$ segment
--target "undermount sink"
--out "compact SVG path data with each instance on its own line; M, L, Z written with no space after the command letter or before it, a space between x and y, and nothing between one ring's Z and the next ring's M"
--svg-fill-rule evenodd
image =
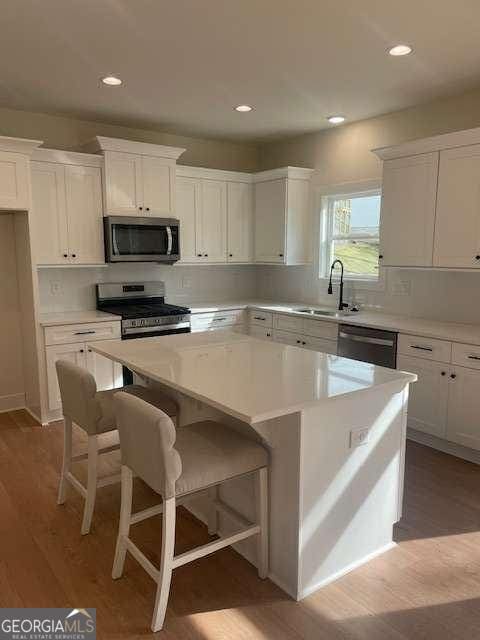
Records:
M297 312L302 313L313 315L319 315L324 316L337 317L341 316L348 315L348 312L344 311L334 310L325 310L306 308L298 309Z

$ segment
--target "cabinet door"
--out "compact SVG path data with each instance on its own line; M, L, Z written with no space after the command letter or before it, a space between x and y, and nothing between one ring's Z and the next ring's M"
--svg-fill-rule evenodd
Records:
M176 214L180 221L180 240L181 262L194 262L200 259L197 255L197 223L200 218L201 194L201 186L200 181L192 178L184 177L178 177L176 181Z
M445 439L447 419L447 408L451 365L431 361L419 358L404 356L397 356L397 369L413 373L418 376L418 381L410 385L408 411L408 426L415 429Z
M273 329L255 325L251 325L248 330L248 334L254 337L271 340L273 339Z
M313 337L309 336L302 336L302 345L304 348L322 353L333 355L337 355L337 339L333 340L329 339Z
M291 332L279 330L275 330L273 335L273 339L277 342L281 343L295 346L302 347L304 339L303 335Z
M0 152L0 209L15 210L26 210L30 208L29 185L28 177L29 171L29 163L26 157L18 153Z
M431 153L398 159L384 161L380 229L380 246L381 264L388 266L432 266L432 261L438 165L438 153Z
M67 220L70 262L81 264L99 264L104 263L103 221L101 185L101 174L100 169L95 167L71 166L66 165L65 171Z
M87 350L86 367L94 377L99 391L112 389L123 386L123 373L122 366L118 363L111 360L91 350L87 344Z
M252 261L253 255L253 192L252 185L247 183L227 183L227 228L228 232L227 253L227 262L248 262Z
M305 264L311 262L312 258L312 216L310 194L310 182L305 180L288 179L287 184L287 210L285 260L285 264Z
M61 408L61 400L55 364L59 360L68 360L82 367L86 367L86 346L82 343L50 346L46 348L47 381L48 385L48 398L49 410L53 411Z
M209 262L226 262L227 242L227 238L226 227L227 223L226 204L226 182L210 180L201 180L201 205L197 219L197 253L202 253L202 261Z
M474 449L480 450L480 371L456 366L453 371L454 379L450 378L449 387L448 420L446 434L447 439L458 444Z
M162 158L142 156L143 205L143 210L146 215L169 217L174 216L174 210L175 166L169 161Z
M34 247L35 259L38 264L62 264L68 262L69 250L67 232L65 173L64 165L53 163L31 161L32 200L32 211L30 215L32 240Z
M434 250L434 266L447 267L453 267L480 268L480 145L473 145L440 152L440 158Z
M119 152L105 152L105 193L106 215L125 215L129 216L144 215L143 209L142 157L134 154Z
M257 183L255 187L255 261L269 263L285 263L285 235L286 213L286 179Z

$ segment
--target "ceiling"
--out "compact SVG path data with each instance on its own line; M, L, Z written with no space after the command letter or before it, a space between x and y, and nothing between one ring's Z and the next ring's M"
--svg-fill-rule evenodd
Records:
M403 108L480 85L480 48L479 43L480 1L403 0L399 2L373 0L2 0L0 19L0 106L59 114L194 135L255 141L281 137L329 127L324 117L339 112L352 121ZM412 43L415 53L401 59L386 55L386 48L399 42ZM119 74L125 84L117 89L103 86L98 79L110 73ZM232 107L242 102L255 106L254 112L239 115Z

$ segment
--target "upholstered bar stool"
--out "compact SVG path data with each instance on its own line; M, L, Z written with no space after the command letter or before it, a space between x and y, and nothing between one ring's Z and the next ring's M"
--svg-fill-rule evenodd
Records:
M63 462L58 497L58 504L65 503L67 483L71 484L85 499L85 503L81 531L82 535L89 533L94 509L97 489L120 481L120 474L113 475L99 479L97 474L98 456L118 449L119 445L99 448L98 436L117 429L114 408L114 396L121 391L137 396L161 409L173 419L178 415L178 408L175 401L164 395L136 384L105 391L97 391L95 379L87 370L65 360L58 360L56 366L64 419L64 443ZM72 456L72 426L73 422L88 434L87 454ZM87 459L87 486L83 485L71 471L72 463Z
M268 452L263 446L226 426L212 421L206 421L185 426L176 431L171 419L166 413L127 393L117 393L114 398L120 441L122 464L122 494L120 520L112 577L116 579L122 576L127 550L157 583L154 611L151 628L154 632L162 629L169 595L172 570L206 555L251 536L257 536L258 570L260 578L266 578L268 569ZM212 512L223 511L239 523L239 528L234 534L223 537L179 555L174 555L176 506L200 491L212 496L210 489L230 479L254 473L256 481L256 523L250 522L216 497L211 503ZM129 538L129 526L162 512L161 562L159 571ZM162 497L162 504L132 514L132 481L134 473ZM211 519L209 529L213 527Z

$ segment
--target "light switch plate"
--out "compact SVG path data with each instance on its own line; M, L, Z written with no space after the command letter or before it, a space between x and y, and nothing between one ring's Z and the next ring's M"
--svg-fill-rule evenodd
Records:
M369 428L360 428L358 429L351 430L350 435L350 448L354 448L363 445L367 443L369 439Z

